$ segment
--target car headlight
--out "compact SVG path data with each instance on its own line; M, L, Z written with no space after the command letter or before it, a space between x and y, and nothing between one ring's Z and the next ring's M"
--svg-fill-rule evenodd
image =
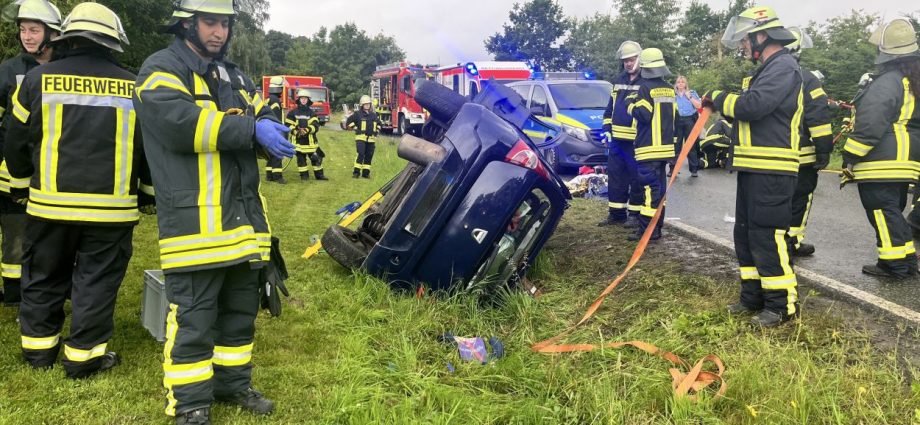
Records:
M587 142L591 140L591 136L588 130L564 124L563 123L562 127L565 133L572 137L582 141Z

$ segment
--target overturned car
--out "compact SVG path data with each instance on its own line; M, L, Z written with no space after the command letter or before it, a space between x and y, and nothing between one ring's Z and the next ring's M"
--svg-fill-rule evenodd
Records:
M431 289L474 288L493 288L517 285L555 229L571 197L562 180L544 162L538 152L543 146L535 145L520 129L538 124L516 92L498 84L491 85L471 102L451 90L432 82L419 81L416 99L431 115L418 137L405 135L398 146L398 155L409 162L405 169L378 192L377 201L367 211L355 229L333 224L323 235L322 244L327 253L346 268L361 268L399 288L412 289L421 283Z

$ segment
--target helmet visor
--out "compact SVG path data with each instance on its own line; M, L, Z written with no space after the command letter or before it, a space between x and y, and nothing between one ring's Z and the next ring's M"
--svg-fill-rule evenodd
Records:
M734 16L729 22L721 39L721 43L726 47L732 49L736 49L741 47L741 42L747 34L757 27L759 23L754 19L738 16Z

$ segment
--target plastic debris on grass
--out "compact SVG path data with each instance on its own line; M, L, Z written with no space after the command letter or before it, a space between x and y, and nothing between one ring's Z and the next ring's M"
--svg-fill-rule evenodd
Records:
M487 348L486 341L480 337L458 337L449 332L443 335L439 338L442 342L454 344L457 347L461 360L468 361L475 361L484 364L498 359L504 356L504 347L502 342L494 336L488 339L488 345L491 349L491 354ZM453 372L453 365L448 362L448 370Z

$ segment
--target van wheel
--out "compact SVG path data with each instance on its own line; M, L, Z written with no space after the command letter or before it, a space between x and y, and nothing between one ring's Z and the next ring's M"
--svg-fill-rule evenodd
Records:
M368 252L357 233L347 228L338 225L334 225L329 227L323 235L321 240L323 248L330 256L343 266L350 269L357 269L362 266L367 256Z
M543 151L543 158L548 168L552 169L555 173L559 171L558 158L557 154L554 149L551 148Z

